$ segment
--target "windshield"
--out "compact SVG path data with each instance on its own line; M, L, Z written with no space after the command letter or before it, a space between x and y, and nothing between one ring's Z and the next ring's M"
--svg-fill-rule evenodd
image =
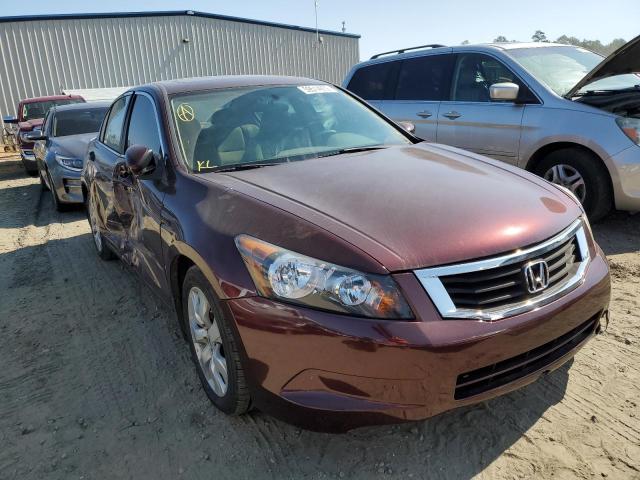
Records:
M356 100L331 85L312 85L308 86L266 86L223 89L209 92L174 96L170 102L181 148L188 167L193 173L254 163L276 163L322 157L348 149L408 144L412 142L396 128Z
M562 96L569 92L580 80L603 60L602 56L582 48L569 46L556 46L552 47L544 47L513 49L507 52L531 74L550 88L557 94ZM580 92L591 90L614 90L632 87L640 83L640 77L635 74L622 74L592 82L581 89Z
M22 121L26 121L44 118L45 115L50 108L57 105L64 105L84 102L80 99L60 99L62 100L57 100L37 102L32 102L23 104L22 113Z
M54 116L51 131L53 137L58 137L90 133L97 133L100 129L101 124L108 107L77 109L65 111L57 111Z

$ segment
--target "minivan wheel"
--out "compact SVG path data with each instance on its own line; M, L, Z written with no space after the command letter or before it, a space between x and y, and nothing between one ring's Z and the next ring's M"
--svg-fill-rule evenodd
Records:
M249 410L250 399L238 348L228 321L224 316L220 308L215 294L209 283L199 269L193 265L186 273L182 290L183 320L193 361L206 394L215 406L225 413L232 415L240 415Z
M107 261L112 259L115 257L109 246L106 243L102 235L99 224L97 209L97 203L94 194L90 192L87 192L86 208L88 220L90 225L94 245L99 257L103 260Z
M601 219L611 210L613 199L608 172L598 157L583 150L572 148L565 148L553 152L544 157L537 167L535 173L549 181L569 189L581 202L590 220L594 222Z

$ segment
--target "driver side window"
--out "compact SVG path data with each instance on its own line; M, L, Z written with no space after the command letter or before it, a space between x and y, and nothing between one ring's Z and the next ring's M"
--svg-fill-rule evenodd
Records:
M162 149L156 112L151 99L143 94L136 94L131 113L129 124L126 144L126 148L136 145L144 146L151 150L157 155L162 154Z
M457 63L454 72L454 79L452 83L452 93L451 97L453 101L486 102L491 102L489 87L496 83L509 82L518 84L522 90L523 85L520 81L507 67L497 60L487 55L472 53L458 55Z

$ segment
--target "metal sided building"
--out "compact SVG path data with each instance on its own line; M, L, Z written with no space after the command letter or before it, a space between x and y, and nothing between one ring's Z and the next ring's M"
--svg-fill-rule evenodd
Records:
M0 116L15 115L19 99L60 93L65 90L131 86L153 81L185 77L242 74L274 74L304 76L340 83L352 65L359 61L359 35L349 34L191 11L53 15L15 17L0 17Z

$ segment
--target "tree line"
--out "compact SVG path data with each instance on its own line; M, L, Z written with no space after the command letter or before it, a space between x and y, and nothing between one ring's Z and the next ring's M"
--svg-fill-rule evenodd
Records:
M599 40L578 39L578 37L563 35L556 39L553 43L566 44L581 47L600 54L606 56L613 52L626 43L627 43L625 39L619 38L612 40L610 43L604 44ZM538 30L532 35L531 40L534 42L540 42L549 43L550 41L542 30ZM499 35L492 42L497 43L517 42L520 40L508 40L504 35ZM466 40L461 43L464 45L470 43Z

